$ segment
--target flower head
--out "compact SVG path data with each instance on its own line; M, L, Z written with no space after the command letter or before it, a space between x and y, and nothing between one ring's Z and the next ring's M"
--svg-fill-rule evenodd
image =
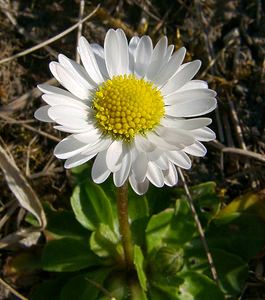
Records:
M174 45L168 45L166 37L162 37L154 47L149 36L140 37L135 36L128 43L124 33L121 29L116 30L110 29L105 36L104 48L96 44L89 44L84 37L80 38L78 49L83 66L61 54L58 57L59 62L50 62L50 69L53 75L65 89L59 88L44 84L38 86L43 93L42 99L48 104L40 108L35 113L35 117L42 121L57 123L55 129L72 134L58 143L54 151L55 156L61 159L66 159L64 168L71 168L82 164L95 157L92 169L92 178L97 183L103 183L112 172L114 184L119 187L128 179L135 192L142 195L148 190L149 182L158 187L165 185L174 186L178 180L176 166L187 169L191 167L191 161L188 155L201 156L206 155L206 149L201 142L215 139L215 133L207 127L211 122L210 118L194 118L210 112L216 108L215 92L209 89L206 82L192 79L202 64L197 60L182 64L185 54L185 47L173 53Z

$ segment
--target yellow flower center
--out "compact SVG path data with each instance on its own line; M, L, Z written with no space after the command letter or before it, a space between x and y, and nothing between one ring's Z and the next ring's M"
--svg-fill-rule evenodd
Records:
M163 98L159 90L152 83L142 79L138 79L133 75L124 75L120 76L116 76L100 85L93 98L93 106L97 123L99 127L104 133L112 135L116 139L121 139L130 141L134 138L136 134L143 134L152 129L158 124L165 111Z

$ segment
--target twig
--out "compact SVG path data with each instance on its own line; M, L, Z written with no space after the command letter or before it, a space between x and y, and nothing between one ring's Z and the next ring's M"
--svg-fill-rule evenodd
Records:
M85 5L85 0L80 0L79 15L79 21L81 21L83 17ZM78 27L77 36L77 44L82 34L82 31L83 23L80 23ZM78 51L76 46L76 62L79 63L80 63L80 56L78 52Z
M209 62L207 67L205 68L201 74L201 77L205 77L208 71L214 66L216 62L219 58L219 57L225 53L225 52L229 47L230 46L234 43L234 39L231 39L216 55L213 59L211 58L210 62Z
M152 36L153 36L158 32L165 22L168 17L168 16L171 12L175 4L173 3L166 12L163 17L162 20L158 21L158 22L153 31L152 32Z
M27 124L24 124L20 122L22 121L18 121L14 119L4 115L4 114L0 112L0 118L4 119L6 121L11 124L18 124L27 129L45 137L56 142L60 142L58 141L62 140L58 138L39 129L37 129Z
M108 11L103 8L99 8L97 12L97 17L103 21L106 21L110 26L123 29L127 36L131 37L135 35L135 32L125 23L121 20L122 19L112 17L108 12Z
M1 278L0 279L0 283L14 295L20 299L23 300L27 300L29 299L25 297L18 292L11 286L7 283Z
M1 0L0 5L1 7L3 12L12 24L17 30L20 34L24 36L26 39L35 43L39 43L39 41L38 41L32 36L22 27L18 24L16 20L12 15L10 12L11 10L8 6L8 4L2 2ZM57 57L57 52L50 47L48 46L44 46L44 49L53 56L56 57Z
M7 209L15 203L15 200L11 200L9 201L5 204L0 207L0 213Z
M0 230L12 215L14 213L18 206L17 207L17 203L13 203L13 205L9 208L5 214L0 220Z
M227 140L227 143L229 147L233 147L235 146L231 130L230 122L229 121L228 116L225 112L222 116L224 127L225 132Z
M75 24L64 31L53 37L32 47L14 55L10 57L0 60L0 64L7 62L19 57L26 55L46 46L52 43L66 35L77 28L78 26L86 21L94 15L98 11L99 7L99 4L90 14L80 21Z
M0 107L0 113L3 112L6 114L12 113L18 110L21 110L26 106L28 98L35 99L37 98L43 93L36 87L31 90L27 92L21 96L11 102L7 105L3 106ZM56 79L54 78L52 78L45 82L44 83L44 84L57 85L58 83Z
M236 133L237 138L239 145L239 147L243 149L243 150L247 150L247 148L243 138L243 134L242 131L237 114L233 101L230 100L228 94L227 96L228 106L229 104L232 119Z
M32 145L36 140L38 136L36 134L31 140L28 145L26 153L27 155L25 170L26 177L30 177L30 157L31 147Z
M191 209L192 214L201 240L206 253L207 259L211 270L212 276L216 283L219 288L221 288L220 280L219 279L217 273L216 268L213 261L212 255L209 249L208 244L206 240L204 232L198 216L194 205L193 200L191 195L181 168L177 167L179 168L177 168L184 186L185 191L187 196L188 202Z
M221 150L221 151L225 153L234 153L240 155L246 156L252 158L253 158L262 162L265 163L265 155L260 154L252 151L242 149L230 147L226 147Z
M58 173L62 173L65 169L62 167L59 167L55 168L51 170L38 172L38 173L31 174L27 177L32 180L35 179L42 177L48 176L52 176L53 175L57 172Z
M217 125L218 135L221 142L222 144L225 140L224 137L224 133L221 121L220 112L218 106L215 110L215 114Z

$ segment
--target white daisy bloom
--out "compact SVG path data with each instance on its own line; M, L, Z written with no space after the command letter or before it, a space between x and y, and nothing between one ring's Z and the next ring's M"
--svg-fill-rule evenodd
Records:
M78 48L83 66L61 54L57 57L59 62L50 62L50 69L53 75L65 89L43 84L38 86L43 93L42 98L48 104L40 108L35 112L35 118L45 122L54 122L58 124L54 128L71 134L58 143L54 151L55 156L61 159L65 159L65 168L77 167L95 157L92 169L92 177L95 183L103 183L112 172L114 183L119 188L128 179L134 191L138 194L143 194L148 190L149 182L158 187L176 185L178 178L176 166L186 169L191 168L191 161L188 154L201 157L206 154L206 149L201 142L209 141L215 139L215 133L207 127L211 122L211 118L198 117L208 113L216 108L216 92L209 89L206 82L192 79L200 68L201 62L197 60L182 64L186 51L184 47L173 53L174 45L168 45L167 37L162 37L154 47L149 36L133 37L128 44L125 34L121 29L116 30L110 29L106 35L103 48L97 44L91 44L82 36L79 41Z

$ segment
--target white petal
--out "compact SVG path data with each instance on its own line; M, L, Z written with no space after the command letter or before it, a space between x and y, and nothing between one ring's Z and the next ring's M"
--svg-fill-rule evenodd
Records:
M217 104L217 102L215 98L206 98L202 99L195 99L197 100L191 99L191 100L180 103L170 106L166 106L165 109L166 115L176 117L194 117L206 114L212 111L216 108Z
M182 151L172 151L167 153L168 158L171 162L180 167L186 169L190 169L191 167L191 161L188 155Z
M120 73L121 75L130 73L129 72L129 55L128 44L127 39L124 32L120 29L117 29L116 32L119 44L119 49L120 67Z
M147 71L146 76L149 80L152 80L157 74L163 65L164 64L167 52L167 39L166 37L162 37L158 42L155 47L153 51L150 63Z
M155 150L155 145L150 142L147 138L139 134L135 136L135 147L136 147L138 151L143 152L151 152Z
M158 148L162 150L176 150L176 146L172 144L169 143L159 136L153 132L149 132L146 136L148 140Z
M100 71L93 51L90 45L87 40L83 37L81 37L79 41L79 46L78 48L82 62L89 76L96 84L100 84L104 81L103 77Z
M90 126L85 127L77 129L69 128L65 126L59 125L58 126L54 126L53 128L60 131L68 133L80 133L90 130Z
M131 170L132 156L132 155L130 150L128 146L127 153L125 150L123 151L124 155L122 161L121 166L119 170L113 174L113 178L115 186L119 187L123 185L127 179L129 175Z
M144 77L146 73L147 69L149 65L153 49L152 42L152 41L149 36L143 36L140 40L137 46L135 58L135 66L134 70L135 74L139 77Z
M211 124L212 120L209 118L203 118L187 119L167 118L163 118L160 123L164 126L166 127L179 128L177 129L190 130L197 129L208 125Z
M103 47L97 44L92 44L90 45L94 53L95 58L99 68L100 72L103 76L106 79L110 78L109 77L105 62L104 51Z
M210 129L211 128L205 127L204 128L196 129L191 131L191 133L194 137L195 138L200 141L210 141L216 139L216 137L215 132Z
M100 57L105 60L104 52L104 48L98 44L96 43L91 43L90 46L92 49L94 53L94 55L96 55Z
M186 90L182 91L183 90L178 90L177 92L164 97L165 104L170 105L172 105L180 103L191 100L192 99L194 100L199 99L197 100L208 98L213 98L216 96L216 92L212 90L208 89L194 89L190 90Z
M134 176L130 176L129 179L129 181L133 190L139 195L142 195L146 193L148 189L149 186L149 182L147 178L142 182L137 181Z
M81 109L85 109L89 107L85 104L85 103L78 100L76 100L76 98L59 94L44 94L43 96L42 94L42 99L48 104L51 106L59 105L63 105L76 107Z
M139 42L140 38L137 36L133 36L135 37L132 37L129 43L129 68L131 73L134 73L135 57L137 46Z
M49 66L52 73L57 80L68 90L73 94L79 98L82 99L88 99L88 98L90 94L90 90L84 86L73 77L63 66L58 63L54 62L51 62Z
M185 64L185 66L174 75L162 88L161 91L164 96L166 96L172 93L173 93L193 78L198 71L201 65L201 61L197 60L196 60L189 63Z
M62 159L66 159L71 157L77 154L82 152L84 149L89 147L89 145L83 143L75 139L73 135L71 135L65 138L57 144L54 150L54 155L58 158Z
M104 49L106 66L108 73L111 79L114 76L119 75L119 56L118 58L119 52L119 44L118 39L116 33L113 29L109 29L105 37L104 44Z
M132 164L132 171L136 180L136 181L141 182L145 179L147 171L148 163L148 161L145 153L139 152Z
M149 162L148 165L147 177L151 183L157 187L162 187L164 184L164 178L162 170L158 167L152 162Z
M100 152L97 156L94 162L92 169L92 178L95 183L99 184L103 182L107 179L111 172L108 168L106 162L106 154L107 150Z
M37 109L34 114L34 117L39 120L43 122L53 122L53 119L50 118L48 114L48 109L49 111L50 107L49 105L44 105L46 106L43 106Z
M100 131L92 125L91 125L89 130L87 132L74 134L74 138L79 141L86 144L90 144L95 142L99 140L101 136L102 135Z
M168 170L163 171L165 184L169 186L173 186L177 184L178 180L178 175L177 171L175 167L171 162L169 165L169 166Z
M112 171L112 172L116 172L117 170L120 166L120 160L123 154L123 144L121 141L117 140L113 142L109 148L106 155L106 163L108 167L108 169Z
M200 157L204 157L206 155L207 151L207 150L204 145L199 142L200 141L195 141L195 143L189 146L184 148L183 151L184 151L189 154L195 156Z
M85 127L88 125L87 116L88 113L84 110L76 107L67 106L59 105L55 105L57 106L50 107L48 111L48 116L59 124L70 128L76 129Z
M59 54L58 56L58 60L61 65L68 71L69 71L75 80L79 81L82 85L88 89L94 89L97 85L92 81L91 80L86 71L83 67L74 61L68 58L64 55L63 54Z
M176 128L170 128L162 127L158 127L156 130L156 131L160 137L164 139L167 143L172 144L181 149L194 143L195 141L194 137L188 131Z
M166 51L165 58L165 60L167 63L170 58L175 48L175 46L173 45L169 45Z
M192 80L188 82L179 89L179 91L189 90L196 89L207 89L208 87L208 86L207 82L200 80Z
M178 51L174 53L167 63L163 66L161 70L153 80L156 85L159 86L164 84L165 83L175 74L182 63L185 56L186 51L187 50L183 47L178 50Z
M96 154L97 153L95 153L88 155L84 155L79 153L79 154L76 155L72 157L67 159L64 164L64 167L67 169L73 168L83 164L92 159Z
M157 159L153 161L154 164L162 170L167 170L169 166L168 167L169 163L168 158L166 156L162 155L159 155L161 156Z
M83 155L90 155L94 153L98 153L102 151L104 151L111 145L112 141L110 138L102 137L101 137L95 142L97 143L91 143L88 148L84 149L82 152Z
M74 96L74 95L67 91L63 89L53 86L46 84L41 84L37 86L43 93L48 94L57 94L69 97L75 98L77 100L78 98Z

